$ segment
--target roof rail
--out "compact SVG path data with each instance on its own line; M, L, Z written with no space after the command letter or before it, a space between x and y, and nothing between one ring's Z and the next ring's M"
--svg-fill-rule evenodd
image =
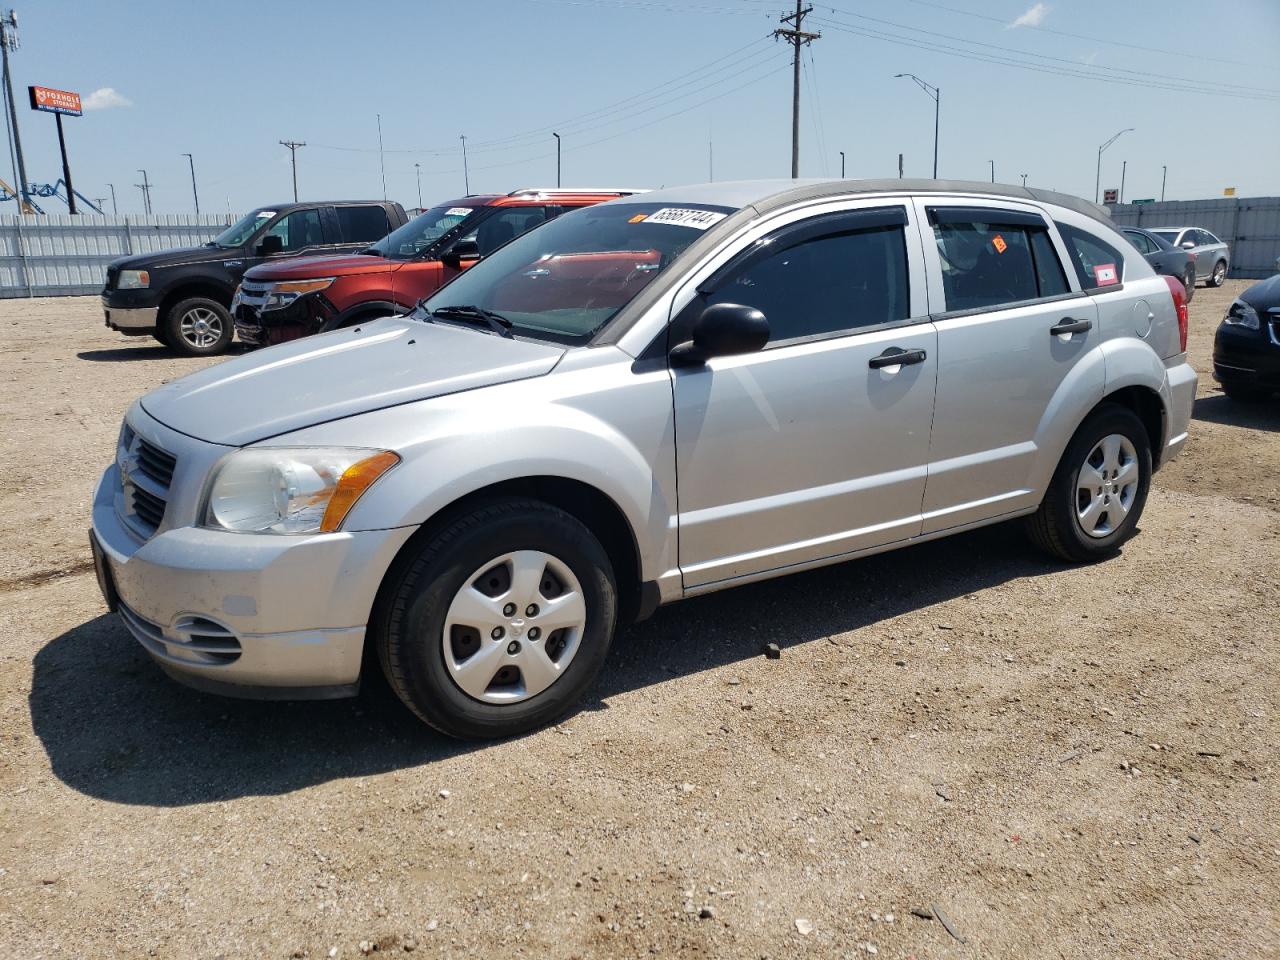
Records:
M632 195L647 192L647 188L603 188L599 187L585 188L541 187L529 187L511 191L507 196L513 197L522 196L590 195L596 194L603 195Z

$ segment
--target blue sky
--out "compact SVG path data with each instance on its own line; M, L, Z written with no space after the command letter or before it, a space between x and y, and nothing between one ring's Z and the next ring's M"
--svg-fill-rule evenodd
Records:
M29 178L52 183L60 174L53 117L26 109L25 86L32 83L91 93L103 107L66 121L75 184L89 197L105 197L114 182L121 214L141 212L140 167L148 169L156 212L188 212L193 207L184 151L193 153L204 211L239 211L290 197L288 138L308 142L298 153L300 194L308 198L382 197L376 114L381 113L388 198L417 206L416 161L427 205L464 193L459 134L467 134L472 193L555 183L554 129L562 134L565 185L659 186L707 180L712 140L715 180L789 175L791 79L787 47L766 38L786 3L768 0L390 0L375 4L312 2L148 2L121 4L16 0L23 44L12 59ZM809 27L824 34L804 57L801 176L839 175L841 149L849 176L894 176L901 150L907 176L929 176L932 163L934 102L899 72L915 73L941 89L940 176L986 180L993 159L997 178L1093 197L1097 146L1121 128L1135 127L1104 154L1103 186L1117 186L1127 160L1126 198L1159 197L1162 165L1168 165L1168 199L1218 196L1230 185L1242 196L1280 194L1280 3L1275 0L1049 0L836 0L815 2ZM1012 58L1038 66L1032 71L1001 62Z

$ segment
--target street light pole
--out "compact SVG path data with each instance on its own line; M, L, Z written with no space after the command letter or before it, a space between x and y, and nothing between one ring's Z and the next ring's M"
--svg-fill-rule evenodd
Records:
M200 212L194 167L193 156L191 153L184 153L180 155L187 157L189 161L191 176L194 202L196 215L198 216Z
M839 151L841 159L841 179L845 178L845 151L841 150L843 151Z
M1022 185L1025 189L1028 174L1024 173L1020 175L1022 179Z
M1097 157L1097 165L1095 187L1095 203L1098 203L1100 198L1100 172L1101 158L1104 151L1126 132L1133 132L1136 128L1126 128L1117 133L1099 147Z
M1162 203L1165 199L1165 190L1167 179L1167 165L1162 165L1162 178L1161 199Z
M897 78L910 78L935 101L935 126L934 149L933 178L937 180L938 172L938 153L940 106L940 89L930 84L913 74L907 73L901 73L893 76Z
M462 147L462 154L464 165L464 195L470 196L469 183L469 175L466 148L466 135L460 135L460 139Z
M561 187L561 138L559 134L552 132L556 142L556 186Z
M417 183L417 188L419 203L419 210L421 210L423 206L421 190L420 167L420 163L416 162L414 163Z
M989 160L990 168L990 179L991 183L995 184L994 165L994 160Z
M1123 204L1124 200L1124 191L1127 168L1127 160L1122 162L1122 176L1118 200L1119 203Z
M116 197L116 191L114 185L109 183L108 185L110 189L113 211L113 215L118 216L118 209Z

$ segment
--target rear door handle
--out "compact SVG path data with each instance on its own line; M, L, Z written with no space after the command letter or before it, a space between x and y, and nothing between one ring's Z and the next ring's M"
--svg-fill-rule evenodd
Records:
M881 354L869 360L869 368L878 369L890 366L918 364L923 362L926 358L926 351L922 349L914 349L906 350L895 347L886 350Z
M1092 323L1089 319L1075 320L1068 318L1064 318L1061 322L1050 328L1049 333L1054 336L1063 335L1067 335L1079 332L1086 332L1092 328Z

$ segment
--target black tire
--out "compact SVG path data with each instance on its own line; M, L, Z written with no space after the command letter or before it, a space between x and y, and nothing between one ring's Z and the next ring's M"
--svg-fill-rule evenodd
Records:
M1141 421L1131 410L1108 402L1097 407L1078 429L1065 450L1037 512L1027 518L1027 530L1032 541L1043 550L1056 557L1071 562L1087 562L1113 555L1135 531L1148 495L1152 470L1151 442ZM1127 516L1106 537L1095 537L1085 532L1077 517L1077 480L1087 457L1101 440L1112 434L1121 434L1134 446L1139 474L1136 491Z
M155 340L166 347L170 345L165 324L159 324L154 330L152 335Z
M570 710L593 683L606 658L617 620L617 592L612 565L602 545L582 523L560 509L533 499L495 501L456 518L407 553L390 573L375 620L375 641L381 666L394 692L418 717L444 734L465 739L488 739L522 734L554 721ZM508 704L491 704L469 696L453 679L445 662L443 635L446 616L454 597L476 570L491 560L517 550L541 550L566 565L580 583L586 605L586 621L577 650L562 675L543 691L528 699Z
M1196 287L1196 278L1194 265L1188 267L1183 279L1187 304L1192 301Z
M1221 387L1224 394L1234 402L1245 403L1260 403L1268 400L1273 392L1255 385L1222 383Z
M162 322L164 341L175 353L186 356L210 356L225 352L230 345L234 335L234 324L226 307L214 300L203 297L191 297L178 302L169 309ZM187 334L183 332L184 319L192 322ZM208 329L199 328L200 323L208 324Z
M1225 280L1227 267L1225 261L1219 260L1215 265L1207 281L1207 285L1213 287L1221 287Z

